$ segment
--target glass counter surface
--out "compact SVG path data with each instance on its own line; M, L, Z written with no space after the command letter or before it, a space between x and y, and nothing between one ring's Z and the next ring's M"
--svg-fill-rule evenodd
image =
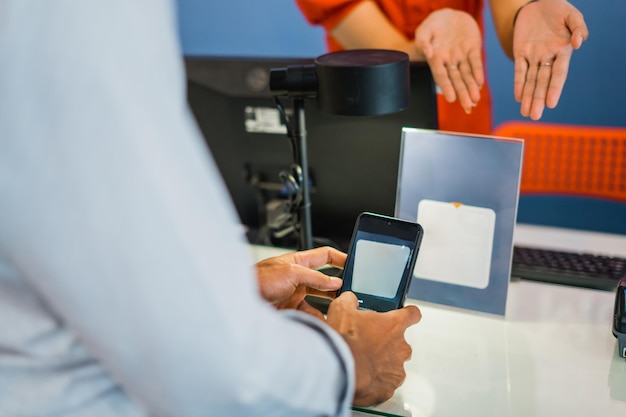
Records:
M505 318L442 306L411 299L406 302L418 306L422 312L422 321L408 330L406 336L413 350L412 358L406 365L407 379L389 401L378 406L377 410L413 417L535 417L551 416L584 417L594 416L611 417L626 416L626 360L618 356L616 339L611 332L615 294L611 292L525 281L514 282L510 284ZM282 253L274 248L253 247L253 257L260 259Z

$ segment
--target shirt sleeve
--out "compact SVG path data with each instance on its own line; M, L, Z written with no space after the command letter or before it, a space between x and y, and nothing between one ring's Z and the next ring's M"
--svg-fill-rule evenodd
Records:
M309 23L322 26L328 33L351 12L353 8L364 0L295 0L298 6Z
M166 0L111 0L103 2L49 2L45 0L11 0L9 22L0 35L0 121L0 207L0 248L52 314L83 345L133 400L140 402L151 415L186 417L211 415L228 416L261 415L284 416L348 415L354 387L354 369L349 349L341 338L321 321L296 312L277 312L260 298L247 245L224 185L187 108L183 67L175 31L174 5Z

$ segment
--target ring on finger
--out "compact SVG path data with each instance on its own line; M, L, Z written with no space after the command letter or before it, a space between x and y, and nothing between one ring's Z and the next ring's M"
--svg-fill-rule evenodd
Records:
M542 66L550 67L554 64L553 63L552 61L545 61L547 62L543 62L539 64L540 68Z
M450 70L458 70L459 68L460 67L456 64L449 64L448 66L447 64L447 69Z

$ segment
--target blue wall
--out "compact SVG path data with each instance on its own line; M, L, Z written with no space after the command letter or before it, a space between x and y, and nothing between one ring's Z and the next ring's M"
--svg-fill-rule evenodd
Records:
M182 46L185 53L195 55L273 56L285 56L312 57L325 53L325 47L322 28L310 27L299 11L293 0L230 0L222 2L206 0L178 0L179 8L179 23Z
M319 28L309 26L299 12L293 0L231 0L224 2L201 0L179 0L179 22L182 46L185 54L202 55L266 56L316 56L325 52L323 31ZM612 126L626 126L626 0L571 0L584 14L591 33L589 40L573 55L568 79L558 108L544 112L542 121L560 123ZM492 90L494 109L494 126L509 120L520 120L519 107L513 97L513 64L501 50L491 24L487 28L486 52L488 61L487 73Z

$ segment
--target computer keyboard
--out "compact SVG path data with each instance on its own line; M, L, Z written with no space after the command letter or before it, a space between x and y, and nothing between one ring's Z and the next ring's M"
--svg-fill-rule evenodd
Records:
M517 278L590 288L610 291L614 291L620 279L626 276L626 259L622 258L580 253L563 252L550 250L515 246L513 254L512 278Z

